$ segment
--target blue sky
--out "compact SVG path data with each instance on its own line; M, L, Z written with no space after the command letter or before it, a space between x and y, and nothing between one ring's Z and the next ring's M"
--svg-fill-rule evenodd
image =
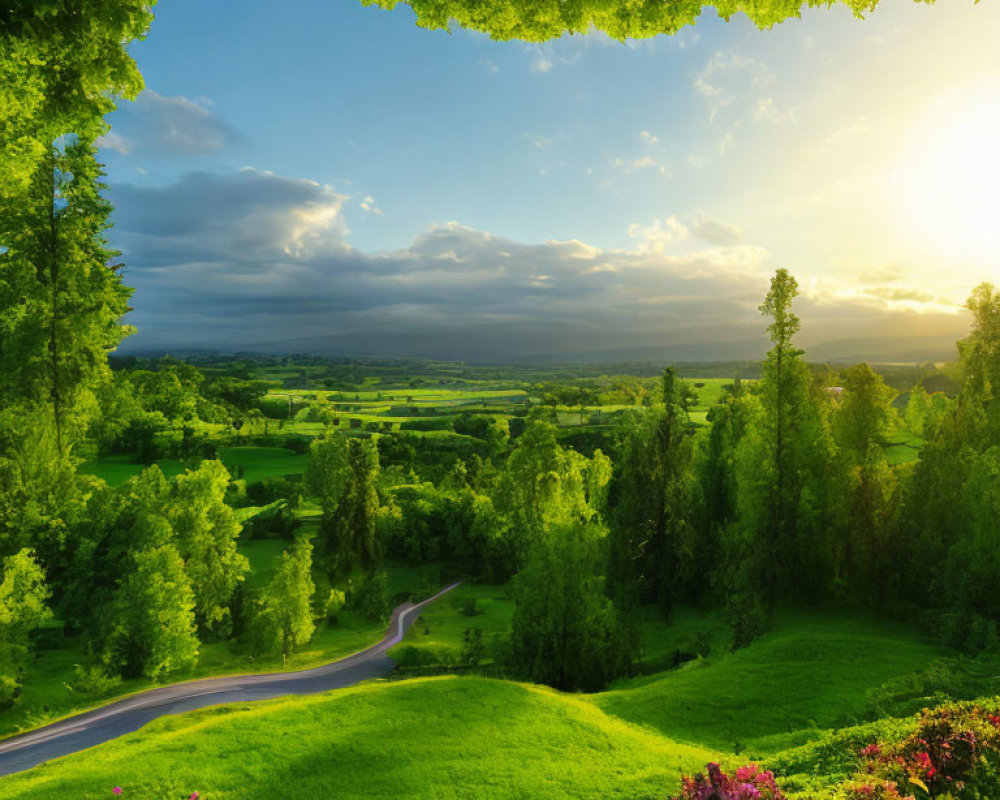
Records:
M622 45L596 33L539 45L494 42L479 33L419 30L406 5L388 13L345 0L244 1L237 8L221 0L161 0L149 38L133 47L148 91L109 117L113 131L101 142L117 211L114 240L125 252L140 332L131 345L236 346L299 339L328 339L343 351L485 357L752 340L761 326L754 310L776 265L790 268L803 285L802 311L813 342L898 336L908 332L951 335L965 324L957 308L970 288L993 269L996 155L999 8L963 2L889 2L863 22L839 8L812 12L762 33L741 17L727 23L710 15L678 35Z

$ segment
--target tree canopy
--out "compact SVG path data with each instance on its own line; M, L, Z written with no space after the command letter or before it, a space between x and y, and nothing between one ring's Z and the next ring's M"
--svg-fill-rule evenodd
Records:
M684 27L695 23L705 7L712 7L726 21L741 11L759 28L766 29L787 19L799 17L803 8L834 6L834 0L716 0L618 0L614 3L603 0L470 0L405 0L413 9L419 26L432 29L448 29L453 21L462 27L489 34L494 39L540 42L558 38L565 34L586 33L594 28L617 40L647 38L662 34L674 34ZM878 0L840 0L859 17L877 7ZM393 9L401 0L361 0L362 5Z

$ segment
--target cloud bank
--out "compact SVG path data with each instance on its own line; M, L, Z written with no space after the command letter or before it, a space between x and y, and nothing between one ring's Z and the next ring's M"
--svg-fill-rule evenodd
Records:
M602 250L578 240L523 243L451 222L428 228L403 249L366 253L351 246L344 213L354 204L363 210L370 197L352 199L318 183L247 168L233 173L191 173L163 189L115 185L115 245L123 250L127 281L136 287L131 321L141 332L128 343L131 349L170 347L305 349L329 353L424 356L507 361L535 354L599 354L636 347L718 345L732 344L741 356L763 351L763 324L757 309L775 265L768 250L744 240L739 228L701 218L685 221L672 217L633 227L634 249ZM833 301L806 291L799 306L805 322L813 315L828 332L864 331L879 314L880 286Z

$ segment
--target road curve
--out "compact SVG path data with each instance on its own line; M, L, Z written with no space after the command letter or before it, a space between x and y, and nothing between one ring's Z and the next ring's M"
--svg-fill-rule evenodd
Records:
M293 672L241 675L202 679L174 684L142 692L32 731L0 741L0 776L22 771L48 760L81 751L134 731L157 717L225 703L262 700L290 694L309 694L350 686L367 679L383 676L392 670L394 663L385 653L388 649L400 642L421 609L456 587L457 582L418 604L405 603L394 609L384 639L369 648L337 661L311 669Z

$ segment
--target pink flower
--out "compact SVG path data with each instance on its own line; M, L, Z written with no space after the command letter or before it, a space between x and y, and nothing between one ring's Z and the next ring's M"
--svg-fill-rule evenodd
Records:
M197 791L193 791L195 792L192 792L188 799L189 800L198 800L201 794Z
M121 787L117 786L113 787L112 791L114 795L118 796L122 795L123 791Z

